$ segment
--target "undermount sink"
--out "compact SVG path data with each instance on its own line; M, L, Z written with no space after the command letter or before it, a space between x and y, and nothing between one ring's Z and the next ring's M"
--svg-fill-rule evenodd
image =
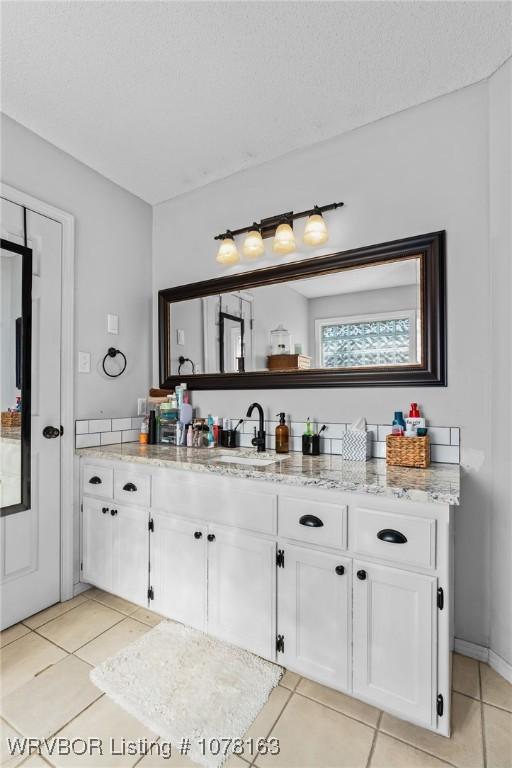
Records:
M281 460L278 458L268 458L253 457L230 455L222 455L213 459L214 462L240 464L259 467L268 466Z

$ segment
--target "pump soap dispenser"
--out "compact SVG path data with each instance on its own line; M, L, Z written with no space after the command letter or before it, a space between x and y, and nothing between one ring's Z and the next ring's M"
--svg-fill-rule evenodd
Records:
M289 429L285 421L285 413L281 411L278 415L280 420L275 432L275 447L276 453L289 453Z

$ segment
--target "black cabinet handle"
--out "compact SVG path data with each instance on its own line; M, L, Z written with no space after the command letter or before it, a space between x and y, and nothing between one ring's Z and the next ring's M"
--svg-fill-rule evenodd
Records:
M358 570L356 575L359 580L366 580L367 576L367 574L365 570Z
M98 476L94 476L90 478L89 483L92 484L96 485L97 484L101 484L102 482L101 478L98 477Z
M202 532L198 531L194 532L194 538L197 539L201 539L202 537Z
M302 516L299 520L300 524L307 527L323 527L323 521L319 518L313 515L308 514Z
M118 511L116 509L112 509L110 512L112 517L113 516L114 516L118 514Z
M137 491L137 488L133 483L129 482L123 486L123 489L124 491L133 492Z
M402 544L407 542L407 539L404 534L396 530L392 529L383 529L377 533L377 538L385 542L397 544Z
M207 539L209 542L213 542L215 539L215 535L213 534L208 534Z
M339 565L335 567L335 571L337 575L343 575L345 571L345 569L343 565Z
M103 507L102 509L102 513L104 514L108 513L109 509L107 507Z

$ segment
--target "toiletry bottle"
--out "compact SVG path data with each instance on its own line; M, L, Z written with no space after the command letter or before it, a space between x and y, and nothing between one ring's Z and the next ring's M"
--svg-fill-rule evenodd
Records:
M307 418L306 425L304 434L307 436L311 437L313 434L313 429L312 424L308 416Z
M139 444L148 444L149 440L148 417L144 416L141 423L139 435Z
M192 424L189 424L187 432L187 436L186 441L187 447L193 447L193 429Z
M276 453L289 453L289 429L285 421L285 413L281 411L278 415L280 420L275 432L275 447Z
M208 428L207 443L209 448L215 447L215 440L213 428L214 424L213 416L209 415L207 419Z
M403 416L403 411L395 411L394 414L394 418L392 424L392 434L394 435L403 436L406 426Z
M155 410L151 409L149 415L148 427L149 437L149 444L154 445L157 441L157 426Z
M421 416L417 403L411 403L409 414L405 421L406 421L406 431L410 433L412 432L414 437L416 434L418 428L424 428L426 424L425 418Z

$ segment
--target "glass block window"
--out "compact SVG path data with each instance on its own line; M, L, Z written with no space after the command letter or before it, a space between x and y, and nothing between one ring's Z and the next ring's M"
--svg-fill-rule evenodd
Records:
M414 349L416 332L414 327L414 313L406 312L395 315L373 316L357 318L338 318L317 320L317 340L319 347L319 363L321 368L345 368L408 364L416 362Z

